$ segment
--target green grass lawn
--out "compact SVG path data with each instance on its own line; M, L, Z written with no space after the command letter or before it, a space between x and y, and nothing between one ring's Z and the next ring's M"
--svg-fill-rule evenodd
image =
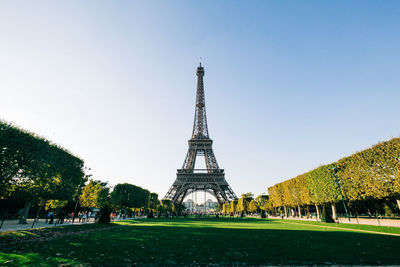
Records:
M169 265L197 265L220 264L230 265L261 264L400 264L400 236L393 236L376 233L367 233L349 229L357 229L400 234L400 229L385 227L325 224L311 222L284 220L270 220L250 218L222 219L211 218L207 219L183 218L181 219L147 219L118 222L110 225L88 225L61 227L8 233L0 235L0 264L19 265L25 264L46 266L61 265L126 265L143 264L164 266Z

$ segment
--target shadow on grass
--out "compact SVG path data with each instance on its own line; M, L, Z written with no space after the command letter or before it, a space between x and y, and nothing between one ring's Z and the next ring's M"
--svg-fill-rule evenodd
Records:
M8 262L13 265L26 264L47 265L70 264L117 265L145 264L166 266L174 264L189 265L207 264L211 263L220 264L396 264L400 263L400 238L395 236L388 236L353 232L317 230L311 227L300 230L294 225L285 225L272 221L234 219L228 218L220 220L203 218L205 219L175 219L145 220L138 222L121 221L121 227L113 227L84 234L65 236L57 239L41 242L32 242L9 245L1 243L0 248L0 263ZM246 229L242 226L246 224L250 227L260 227L256 229ZM214 227L215 224L224 227ZM279 229L280 225L286 229ZM271 228L275 222L275 228Z

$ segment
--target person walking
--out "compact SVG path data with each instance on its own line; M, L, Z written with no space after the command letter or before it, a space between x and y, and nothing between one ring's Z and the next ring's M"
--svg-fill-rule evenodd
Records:
M49 220L50 218L49 223L49 224L53 224L54 220L54 212L50 211L49 214L50 212Z
M64 222L64 217L65 215L63 210L61 209L59 213L59 217L57 223L58 224L63 224Z
M45 223L48 223L49 219L50 219L51 211L50 209L46 216L46 220Z

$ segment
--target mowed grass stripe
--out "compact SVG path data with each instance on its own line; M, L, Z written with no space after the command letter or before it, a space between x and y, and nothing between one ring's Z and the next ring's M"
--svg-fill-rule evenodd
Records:
M292 224L306 226L310 226L326 228L338 230L351 231L367 233L384 235L399 236L400 236L400 234L384 232L380 232L367 230L350 228L339 227L335 226L323 225L309 224L294 222L285 221L281 221L281 223L288 224Z

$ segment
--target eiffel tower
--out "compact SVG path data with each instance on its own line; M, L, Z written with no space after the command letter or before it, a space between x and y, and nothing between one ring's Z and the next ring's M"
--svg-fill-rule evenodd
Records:
M204 69L200 63L196 73L198 77L197 84L197 90L195 112L194 122L192 136L188 142L189 148L185 159L182 168L177 170L177 177L164 199L170 199L175 204L181 204L185 197L191 193L197 191L205 191L215 196L219 204L222 204L237 199L235 194L225 179L225 175L224 170L219 168L217 161L212 148L213 141L209 138L206 115L203 78L204 74ZM194 169L197 156L204 156L206 165L206 169Z

